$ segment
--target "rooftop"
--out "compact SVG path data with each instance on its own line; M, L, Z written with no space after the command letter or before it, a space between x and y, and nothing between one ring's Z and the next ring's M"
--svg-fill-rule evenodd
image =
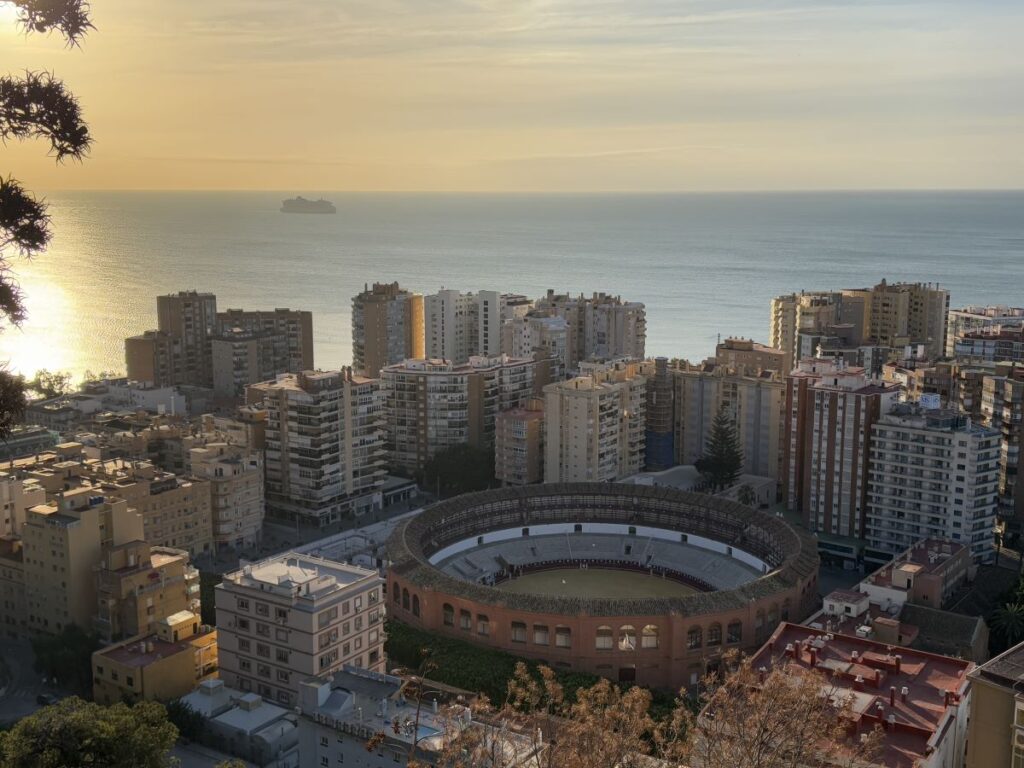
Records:
M322 599L349 586L364 581L379 580L378 571L292 551L254 563L244 565L242 569L226 575L223 584L232 584L251 589L256 589L291 598Z
M187 642L168 642L159 638L155 633L144 637L140 636L97 651L97 655L122 665L137 668L141 668L161 659L191 650L191 644Z
M899 571L901 575L914 576L939 573L945 570L948 564L957 554L965 549L965 545L946 539L929 538L921 540L896 558L864 579L864 583L875 586L902 589L906 588L894 583L895 571ZM904 583L905 579L895 579L900 584Z
M992 659L981 666L971 675L994 683L1017 691L1024 682L1024 643L1020 643Z
M880 724L885 727L882 750L878 763L889 768L912 768L915 762L932 753L935 742L947 729L968 686L967 675L976 666L971 662L905 648L899 648L852 636L836 635L787 622L780 625L752 660L754 668L785 668L794 673L814 669L826 674L832 687L853 695L853 705L858 731L864 733Z

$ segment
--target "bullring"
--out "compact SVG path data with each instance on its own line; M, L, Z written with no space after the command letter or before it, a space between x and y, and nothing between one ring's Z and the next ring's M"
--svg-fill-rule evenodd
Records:
M388 595L390 616L413 626L547 663L555 668L583 670L619 681L673 689L695 686L705 672L716 667L726 650L755 651L782 620L799 621L817 607L818 558L814 541L781 519L728 500L661 487L597 483L539 485L486 491L445 500L399 525L389 541ZM574 569L608 571L611 580L581 579L573 578ZM554 576L516 584L517 580L554 570ZM613 580L620 597L601 594Z

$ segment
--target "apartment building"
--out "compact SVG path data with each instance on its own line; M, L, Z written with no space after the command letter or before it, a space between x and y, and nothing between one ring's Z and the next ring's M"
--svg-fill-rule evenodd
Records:
M288 308L277 308L273 310L257 310L229 309L216 315L217 332L223 334L230 329L237 329L243 332L257 336L274 337L283 337L287 353L285 357L278 362L277 368L272 375L279 373L314 369L314 352L312 312L303 310L292 310Z
M1024 526L1024 490L1018 481L1024 472L1024 393L1024 365L1001 363L995 365L991 375L984 375L982 379L981 406L982 424L999 432L1001 440L1000 446L999 469L1000 514L1006 521L1011 533L1018 534Z
M645 461L644 470L649 471L662 471L675 465L674 403L674 377L667 358L659 357L652 361L645 361L640 368L647 378L645 394Z
M544 477L546 482L614 481L640 472L645 462L645 442L646 380L638 363L617 361L609 364L583 364L581 375L567 381L549 384L544 388L545 435L544 442L545 458Z
M704 454L714 418L724 408L734 421L744 460L743 474L780 479L785 438L785 383L782 374L768 370L753 373L723 365L709 364L693 365L681 360L672 369L675 464L694 465Z
M465 364L456 364L450 360L408 360L401 364L385 367L381 372L381 387L384 393L388 453L393 467L411 474L421 469L438 450L466 443L487 448L494 445L496 420L499 413L519 407L532 395L536 363L533 359L498 357L473 357Z
M283 333L260 330L256 331L235 327L229 327L212 337L210 342L211 354L212 384L215 394L222 399L237 399L244 396L246 386L274 378L278 373L289 371L293 353L289 350L287 337Z
M1024 308L1001 305L990 305L988 306L969 306L950 310L948 314L945 357L956 357L956 345L966 334L995 327L1024 326Z
M540 352L557 363L553 378L557 380L561 379L569 366L568 349L569 326L564 317L548 316L532 312L522 317L517 317L507 320L502 327L502 352L512 357L531 357Z
M210 486L212 543L215 552L249 549L259 545L265 512L264 479L264 453L241 444L212 441L189 450L189 471L194 476L206 480Z
M540 398L530 398L523 407L501 412L496 419L495 442L495 478L504 485L523 485L542 482L544 459L543 445L544 435L544 401Z
M353 370L371 378L377 378L382 368L410 359L416 359L425 357L424 338L424 299L422 295L402 289L397 282L389 283L374 283L372 287L364 286L364 290L352 299L352 334Z
M5 534L0 537L0 632L5 637L16 639L24 636L27 630L27 621L24 572L24 554L22 550L22 540L16 536Z
M34 506L45 503L46 499L46 490L33 479L20 476L17 472L0 472L0 532L0 536L9 535L19 535L29 509Z
M132 703L144 700L168 702L186 695L201 682L215 673L218 667L218 630L200 625L200 616L190 611L184 610L157 621L155 632L136 635L98 650L92 655L93 698L97 703L107 706L122 702Z
M848 367L839 360L806 359L786 379L783 455L783 495L790 510L801 513L804 524L811 531L862 538L867 507L869 442L873 423L893 409L898 399L899 387L867 376L862 368Z
M30 455L47 451L59 442L57 433L38 425L22 424L13 427L5 441L0 444L0 462L5 462L15 458Z
M466 363L470 357L478 354L480 318L476 294L469 292L465 293L451 289L442 289L437 293L426 296L424 302L425 332L425 354L427 358L445 360L457 365Z
M798 337L802 333L814 334L821 333L838 322L838 306L841 295L830 292L817 292L809 293L801 292L776 297L771 300L770 311L769 347L781 350L785 356L785 372L791 371L795 367L798 360L805 356L813 356L813 352L809 355L802 354Z
M620 359L641 360L645 358L646 329L646 311L644 303L623 301L621 297L596 292L590 297L557 294L549 288L546 295L535 303L536 314L562 318L567 322L566 365L568 370L576 370L581 361Z
M226 575L215 591L219 637L220 677L229 686L289 706L295 705L302 681L312 676L330 674L348 664L374 671L384 671L383 582L377 571L292 552L244 566L241 570Z
M775 371L785 374L792 370L791 357L783 350L764 345L749 339L735 338L728 338L716 345L715 361L718 365L751 373L756 373L764 370Z
M963 333L955 342L954 349L955 357L959 360L975 362L1001 362L1024 363L1024 324L1014 326L996 326Z
M83 487L58 494L51 502L30 508L22 531L22 542L26 624L28 632L56 634L71 623L86 629L91 628L97 608L97 585L94 570L108 549L143 538L142 517L125 500L106 497L95 488Z
M366 378L346 369L339 371L307 371L279 376L276 380L253 385L246 390L249 403L261 403L267 412L265 470L267 515L322 526L336 522L346 515L359 515L381 506L381 490L384 480L384 403L379 380Z
M882 415L870 426L867 495L864 534L870 552L883 561L907 549L923 538L944 538L966 546L976 561L988 563L994 559L994 532L998 502L999 433L972 422L957 411L925 408L909 403L895 406L888 414Z
M225 442L235 446L243 447L249 452L262 452L266 446L266 434L267 410L256 404L248 404L237 407L232 416L217 416L209 413L200 418L200 431L204 438L216 442Z
M140 634L146 635L155 633L160 622L183 610L198 614L200 609L200 595L199 572L191 565L187 551L164 547L154 547L144 541L131 541L106 549L95 568L98 599L94 627L103 643L109 643Z

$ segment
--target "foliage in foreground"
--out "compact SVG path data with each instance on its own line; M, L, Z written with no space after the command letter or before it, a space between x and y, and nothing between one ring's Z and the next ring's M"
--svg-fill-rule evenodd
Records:
M79 625L68 625L57 635L41 635L32 639L31 643L35 657L35 670L49 678L55 678L62 687L69 689L87 698L91 698L92 690L92 654L101 647L97 635L86 633Z
M819 672L790 675L784 668L761 674L747 662L730 658L728 675L706 677L701 714L696 716L683 699L678 699L669 717L658 721L651 716L651 692L637 686L624 691L605 679L570 696L551 669L541 666L539 680L523 663L517 665L502 705L477 704L476 718L502 724L503 733L514 737L494 739L493 734L479 727L460 728L455 711L451 713L450 732L458 734L445 748L437 764L449 768L507 768L528 763L532 768L650 768L653 757L670 766L697 764L705 768L817 768L860 765L876 758L881 742L881 731L866 732L863 738L850 738L848 727L852 722L851 698L834 689Z
M121 703L106 707L72 697L42 709L18 722L11 730L0 733L0 768L64 768L72 766L93 766L107 768L170 768L173 764L169 751L178 737L178 731L168 720L164 706L154 702L140 702L130 707Z

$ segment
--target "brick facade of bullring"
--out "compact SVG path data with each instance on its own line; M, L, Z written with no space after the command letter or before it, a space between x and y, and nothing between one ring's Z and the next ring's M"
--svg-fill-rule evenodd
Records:
M504 489L468 495L441 503L399 527L389 543L388 604L391 617L420 628L544 662L557 668L581 670L621 681L669 689L691 688L731 648L753 653L782 621L799 621L819 606L815 542L777 518L728 501L661 488L602 484L558 484ZM737 588L673 598L597 599L516 594L452 577L429 563L430 556L454 541L513 526L555 522L597 522L651 525L703 536L746 550L770 564L768 573Z

